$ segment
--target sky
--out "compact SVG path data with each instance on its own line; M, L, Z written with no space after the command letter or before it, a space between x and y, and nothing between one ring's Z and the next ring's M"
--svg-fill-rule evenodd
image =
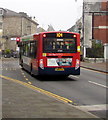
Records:
M73 26L77 20L81 17L82 13L82 6L83 0L0 0L0 7L5 8L12 10L16 12L24 12L28 14L29 16L34 17L34 15L40 27L44 27L42 28L46 29L48 28L48 25L52 25L55 30L66 30Z

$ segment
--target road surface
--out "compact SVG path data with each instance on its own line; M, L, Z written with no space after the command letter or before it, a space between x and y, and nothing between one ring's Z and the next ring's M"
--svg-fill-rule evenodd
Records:
M21 69L20 65L19 67L18 59L10 58L9 60L8 58L2 61L2 67L0 68L2 71L2 75L7 77L12 78L17 80L22 81L37 87L55 94L68 99L72 101L71 105L72 104L79 108L90 112L102 118L105 118L106 116L106 108L107 110L106 103L106 91L108 88L108 86L106 86L106 75L107 74L98 72L83 68L81 68L81 75L79 76L74 76L70 75L68 78L64 78L56 76L42 77L33 77L26 71Z

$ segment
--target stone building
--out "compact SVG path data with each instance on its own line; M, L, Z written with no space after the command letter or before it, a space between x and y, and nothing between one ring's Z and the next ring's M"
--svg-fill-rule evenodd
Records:
M5 9L1 8L0 9L0 50L1 52L1 47L4 47L4 44L2 43L4 43L2 38L3 34L3 16Z
M1 28L0 26L0 32L1 30L0 35L1 35L0 40L1 41L0 44L2 46L0 46L2 50L7 49L11 49L16 50L17 44L16 46L16 41L15 41L17 37L19 37L35 33L37 32L37 28L38 24L35 20L30 17L25 13L23 12L17 13L13 11L6 9L0 8L0 11L2 11L2 13L0 17L0 22L1 20L0 24Z
M80 39L82 39L82 17L80 18L76 21L75 25L74 25L70 28L66 31L73 32L80 33Z

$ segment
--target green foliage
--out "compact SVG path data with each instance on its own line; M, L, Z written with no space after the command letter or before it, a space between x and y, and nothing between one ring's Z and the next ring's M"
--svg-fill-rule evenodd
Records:
M92 48L96 49L100 49L104 46L99 42L100 43L96 43L96 41L93 41L92 44Z
M104 54L104 48L101 42L102 41L96 41L96 40L92 42L92 48L88 48L87 51L87 57L92 58L103 58Z
M6 49L5 52L5 54L10 54L11 52L11 50L10 49Z

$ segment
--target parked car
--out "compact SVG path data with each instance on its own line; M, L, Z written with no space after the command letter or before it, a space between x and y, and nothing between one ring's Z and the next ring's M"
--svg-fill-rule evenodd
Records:
M13 56L14 58L18 58L19 57L19 53L17 52L13 52Z
M3 54L5 55L2 55L6 58L10 58L11 57L11 53L10 49L6 49L6 51L5 49Z
M11 54L4 54L5 59L6 58L10 58L11 56Z

